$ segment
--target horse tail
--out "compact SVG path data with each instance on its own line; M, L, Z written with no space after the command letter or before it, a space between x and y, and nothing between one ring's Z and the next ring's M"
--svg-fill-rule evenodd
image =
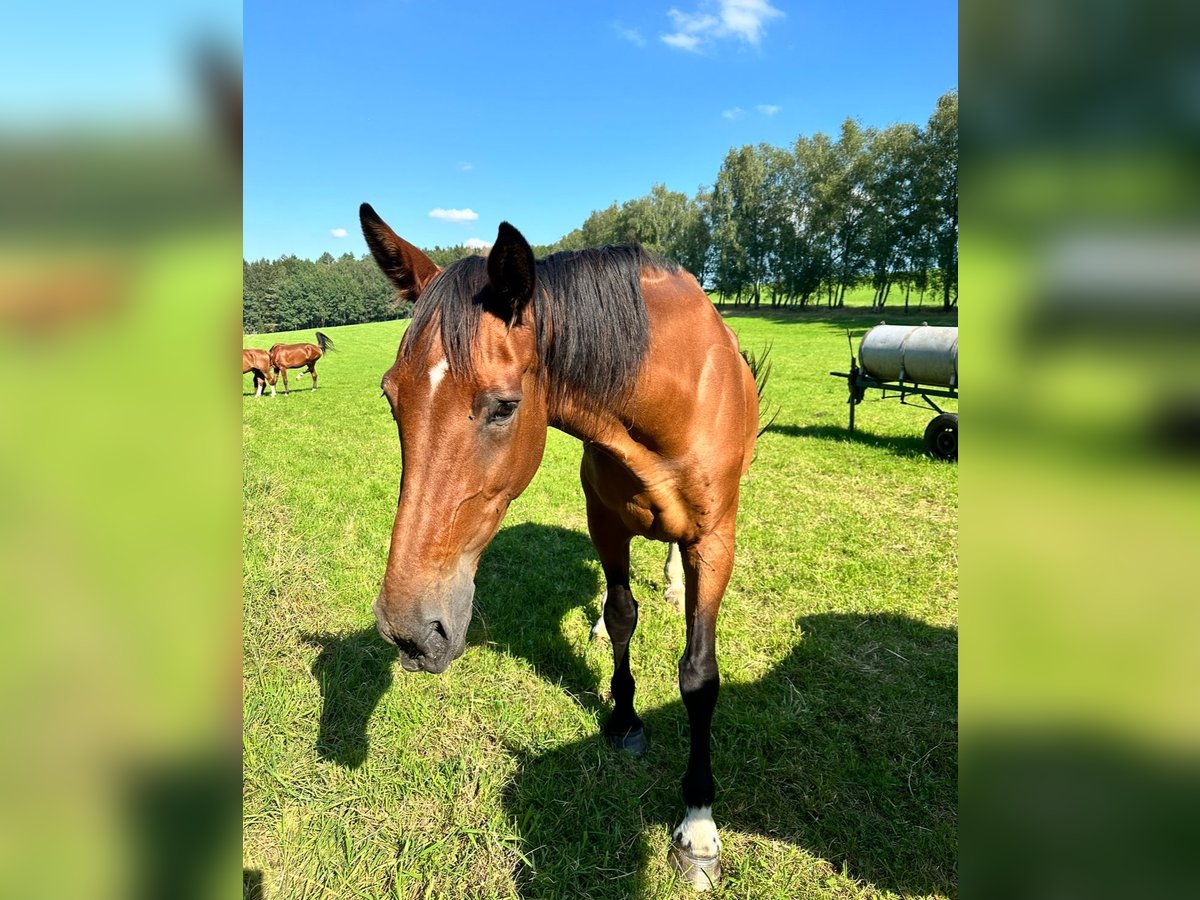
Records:
M317 330L316 335L317 341L322 353L327 351L336 349L332 341L328 336Z
M766 422L762 424L765 413L762 403L769 378L773 367L773 363L770 358L773 344L768 343L759 353L746 349L742 349L741 354L749 368L754 379L757 395L760 402L760 427L756 436L761 436L773 423L781 411L777 406Z

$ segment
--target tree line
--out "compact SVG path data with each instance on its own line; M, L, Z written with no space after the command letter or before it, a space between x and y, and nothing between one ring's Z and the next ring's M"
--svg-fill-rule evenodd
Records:
M316 262L291 255L274 260L243 261L243 329L245 333L286 331L405 318L411 314L411 304L397 297L394 287L383 275L368 253L358 258L348 252L336 258L326 251ZM464 247L439 247L423 250L438 265L443 267L458 259L479 251ZM539 257L560 248L556 246L534 247Z
M358 258L348 252L336 259L326 252L316 261L287 256L274 260L243 261L243 328L246 333L256 333L305 329L399 318L409 315L408 305L398 301L394 287L382 274L370 256Z
M958 302L958 99L956 90L942 96L926 125L898 124L883 129L865 128L847 118L836 138L821 134L799 137L792 146L750 145L728 151L713 185L702 187L691 197L656 183L647 195L591 213L581 225L553 244L533 247L537 255L636 240L648 249L678 261L722 301L758 305L843 305L849 289L870 288L872 306L879 309L902 293L906 307L912 293L937 295L947 310ZM244 327L246 331L290 330L398 318L410 314L369 256L325 254L315 262L292 257L244 263ZM425 250L438 266L481 251L459 246Z

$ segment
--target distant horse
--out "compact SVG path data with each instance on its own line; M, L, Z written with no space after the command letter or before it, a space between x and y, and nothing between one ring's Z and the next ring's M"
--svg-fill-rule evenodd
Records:
M717 613L731 573L740 479L750 465L757 434L759 403L755 373L739 351L738 341L691 274L635 245L559 253L538 261L519 231L503 222L488 257L465 257L442 270L418 249L397 236L366 203L359 210L364 237L383 273L415 304L411 324L381 385L399 429L403 471L386 572L373 609L381 636L398 647L402 668L441 674L464 651L478 562L512 501L525 489L540 464L549 425L584 441L581 474L589 530L608 586L603 616L613 648L612 713L604 728L609 742L640 757L647 741L635 707L629 648L639 611L630 589L630 541L635 534L677 545L683 572L687 645L678 668L681 695L689 717L691 749L682 787L688 814L674 832L669 860L690 884L703 890L719 878L720 840L710 811L715 792L710 763L710 728L720 682L715 651Z
M242 354L243 367L242 374L252 371L255 390L255 396L261 396L265 386L269 383L271 388L271 395L275 396L275 386L278 374L271 371L270 357L268 351L259 349L243 349Z
M270 363L277 376L282 372L285 395L288 391L288 369L306 368L312 379L312 390L316 391L317 385L316 363L327 350L335 349L332 341L321 332L316 331L317 344L306 343L290 344L277 343L270 348Z

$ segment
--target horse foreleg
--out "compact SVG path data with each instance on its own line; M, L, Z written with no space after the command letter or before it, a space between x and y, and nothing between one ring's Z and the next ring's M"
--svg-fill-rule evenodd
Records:
M289 393L288 378L288 370L286 366L276 370L282 375L284 392L286 396Z
M669 857L675 869L687 883L699 890L706 890L720 878L720 841L712 815L715 787L711 769L710 750L711 723L719 691L719 673L715 653L715 629L718 610L732 570L734 533L732 520L729 525L683 548L682 559L685 584L686 648L679 665L679 687L689 720L690 754L681 789L688 813L675 831Z
M252 374L254 389L254 396L258 397L262 395L263 390L265 383L265 377L256 369L252 369Z
M685 593L682 557L678 544L672 542L669 546L667 558L664 563L665 598L681 615L684 611ZM604 619L604 609L607 599L607 592L599 594L600 613L591 631L592 637L596 639L608 638L608 634Z
M589 533L603 567L607 589L603 618L612 645L614 669L610 687L614 708L605 726L605 733L611 745L640 757L646 752L647 744L643 725L634 708L635 683L629 663L629 644L637 624L638 606L630 588L630 563L629 552L632 535L612 511L604 507L585 480L584 485Z

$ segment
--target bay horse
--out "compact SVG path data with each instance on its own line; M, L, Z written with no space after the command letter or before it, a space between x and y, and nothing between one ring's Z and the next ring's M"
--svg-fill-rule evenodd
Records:
M365 203L359 213L364 237L380 269L414 306L411 323L381 384L398 428L402 462L401 487L384 578L373 609L380 636L396 646L403 669L439 674L464 652L478 563L512 501L526 488L540 464L549 426L583 441L581 473L588 529L604 573L608 593L602 615L613 650L612 712L603 729L612 746L642 756L648 743L635 707L628 647L639 616L630 586L630 542L637 535L676 545L683 571L686 647L678 666L679 686L689 719L691 748L681 788L687 814L674 832L668 859L688 884L703 890L720 878L720 841L711 811L715 793L710 761L710 728L719 688L715 625L732 567L740 480L749 468L757 436L759 401L754 372L739 351L738 341L692 275L635 245L552 254L538 262L520 231L504 221L487 257L468 257L441 268L397 234Z
M255 390L255 396L261 396L265 387L269 382L271 389L271 395L275 396L275 386L277 379L277 373L272 372L269 353L265 350L259 349L243 349L242 354L243 367L242 375L252 371Z
M285 394L289 393L287 370L306 367L312 379L312 390L317 390L317 375L315 369L316 363L327 350L335 349L332 341L321 331L315 332L317 344L305 343L289 344L277 343L270 348L270 363L277 377L282 371L284 390Z

